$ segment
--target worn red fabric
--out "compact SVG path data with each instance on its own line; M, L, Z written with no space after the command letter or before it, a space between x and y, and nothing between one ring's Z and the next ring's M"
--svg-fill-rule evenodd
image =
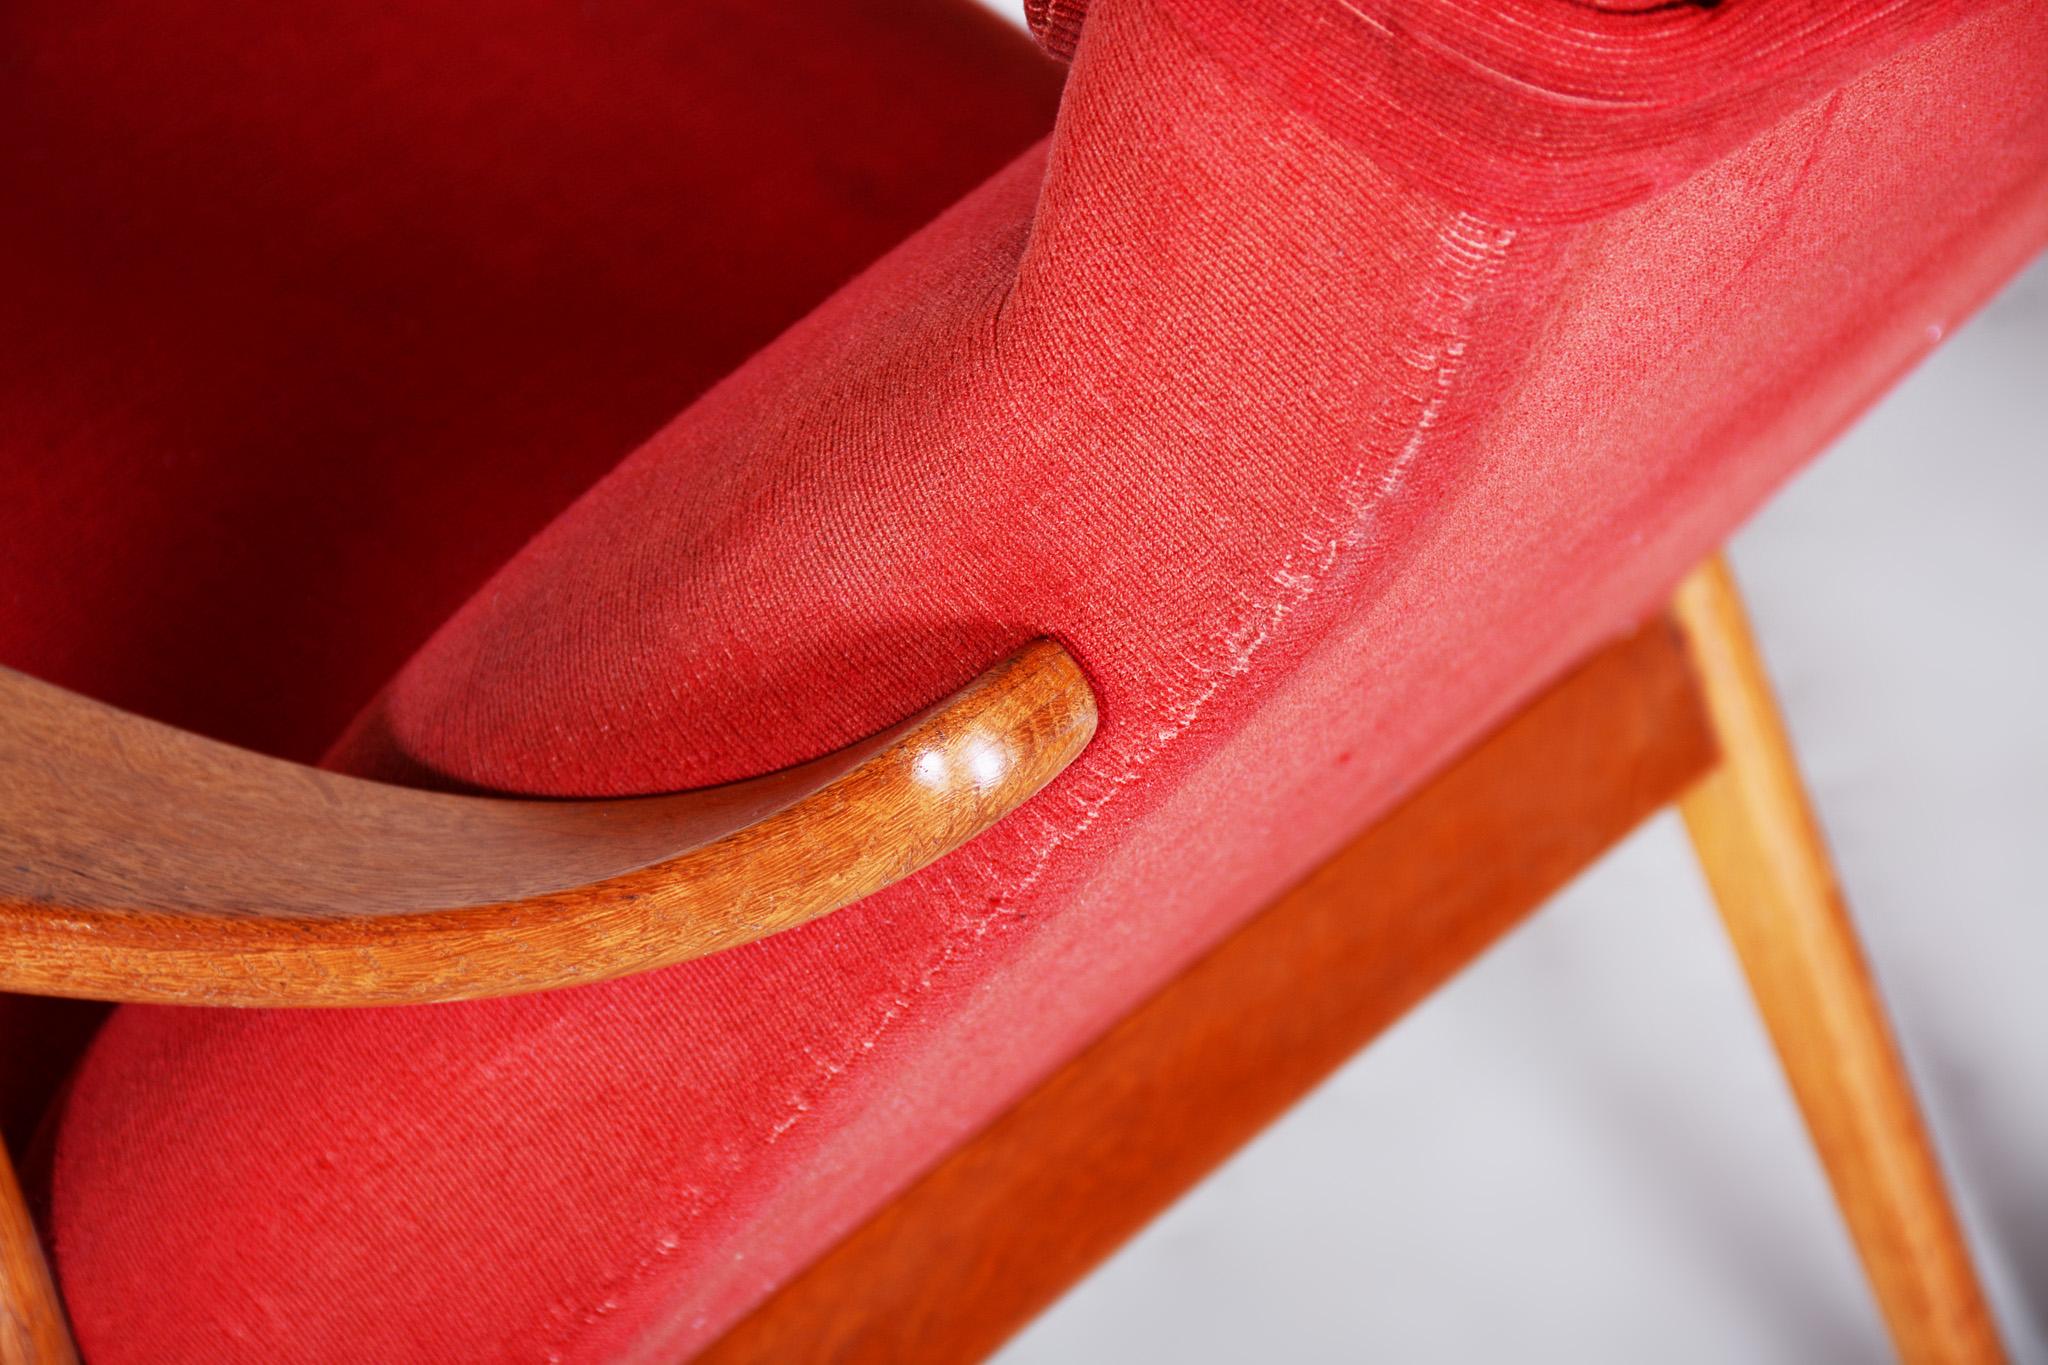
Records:
M1024 12L1028 26L1048 55L1060 61L1070 60L1078 44L1080 30L1085 17L1088 0L1024 0Z
M1800 103L1826 95L1857 70L1952 23L1953 7L1905 0L1792 0L1762 4L1693 0L1347 0L1340 11L1327 0L1161 0L1205 46L1277 98L1370 152L1378 164L1475 212L1515 221L1583 221L1635 201L1744 142Z
M834 0L577 6L517 1L291 6L139 0L115 5L15 4L0 26L0 561L0 663L232 742L311 762L427 635L545 522L703 388L1050 127L1060 77L994 16L939 0L861 7ZM0 1000L0 1127L22 1142L93 1020L89 1006Z
M2048 237L2048 13L2033 5L1935 7L1908 25L1853 23L1864 5L1794 6L1807 27L1747 29L1773 56L1694 64L1687 119L1636 118L1622 88L1612 144L1558 159L1567 186L1422 171L1395 127L1350 115L1332 72L1372 72L1355 98L1407 101L1410 54L1357 8L1324 11L1312 63L1240 42L1241 8L1282 24L1289 7L1099 0L1089 8L1055 134L788 331L683 412L509 563L402 671L332 756L355 771L549 794L668 790L761 771L842 743L928 702L1032 634L1064 639L1098 685L1103 727L1075 768L997 831L898 888L795 933L640 979L515 1001L345 1014L122 1010L95 1044L60 1119L52 1197L57 1264L88 1354L119 1359L666 1359L708 1339L878 1202L1603 634L1624 625ZM1522 152L1484 82L1425 79L1444 138L1511 161ZM1656 6L1640 57L1519 72L1576 105L1692 34ZM1488 68L1495 34L1440 31L1464 66Z

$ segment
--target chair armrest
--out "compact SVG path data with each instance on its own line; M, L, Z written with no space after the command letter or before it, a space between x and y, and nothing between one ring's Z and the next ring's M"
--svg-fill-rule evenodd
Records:
M0 669L0 989L112 1000L221 1005L366 1005L514 994L600 980L697 957L791 928L898 881L992 825L1044 786L1084 748L1096 727L1093 695L1077 664L1056 643L1035 641L954 695L900 725L827 756L765 777L680 794L594 801L450 795L353 778L252 753L146 720Z

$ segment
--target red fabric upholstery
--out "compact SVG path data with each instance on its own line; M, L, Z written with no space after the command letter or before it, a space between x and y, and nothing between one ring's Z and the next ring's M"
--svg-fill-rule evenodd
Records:
M1682 571L2048 236L2048 13L2028 4L1839 32L1816 7L1804 42L1771 30L1774 61L1698 69L1698 122L1622 121L1584 196L1419 172L1414 154L1331 109L1335 95L1269 79L1223 1L1098 0L1089 7L1057 132L711 389L526 548L409 663L332 756L356 770L548 793L650 791L716 781L804 758L908 713L1033 633L1065 639L1097 681L1104 724L1077 767L1000 829L904 885L798 932L656 975L541 998L355 1015L122 1010L94 1046L61 1117L53 1189L57 1262L83 1343L98 1359L663 1359L707 1339L882 1198L1600 636L1647 609ZM1481 85L1440 81L1440 125L1480 146L1513 145ZM1321 33L1338 71L1388 61L1366 19Z
M576 6L517 1L303 6L149 3L12 5L0 25L0 186L0 663L233 742L312 761L423 639L549 518L704 387L1050 127L1060 76L993 16L938 0L865 8L835 0ZM0 1000L0 1114L7 1137L22 1143L98 1012L91 1006Z
M871 9L831 0L641 0L590 7L521 0L299 6L148 0L90 7L35 0L7 7L0 99L0 299L0 662L190 729L311 762L432 630L544 523L709 384L1049 128L1060 79L993 16L943 0L899 0Z
M1070 60L1078 43L1080 30L1085 17L1088 0L1024 0L1024 11L1029 28L1049 55L1060 61Z

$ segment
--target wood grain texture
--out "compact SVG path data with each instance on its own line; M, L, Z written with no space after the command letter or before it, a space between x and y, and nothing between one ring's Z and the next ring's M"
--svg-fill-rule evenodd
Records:
M58 1365L76 1360L65 1318L24 1200L4 1148L0 1146L0 1365Z
M1988 1362L2003 1359L1995 1328L1858 940L1734 584L1718 559L1687 580L1675 602L1724 760L1680 804L1691 838L1902 1359L1908 1362Z
M1598 654L1120 1023L763 1304L700 1357L714 1362L948 1362L980 1359L1411 1006L1421 1000L1644 818L1706 771L1714 753L1674 628L1662 621Z
M1085 746L1095 727L1094 699L1080 668L1056 643L1036 641L920 716L840 752L768 777L677 795L601 801L518 800L432 793L351 778L249 753L136 717L0 669L0 989L27 993L213 1005L332 1005L417 1002L525 992L590 982L704 955L796 926L901 879L993 824L1049 782Z

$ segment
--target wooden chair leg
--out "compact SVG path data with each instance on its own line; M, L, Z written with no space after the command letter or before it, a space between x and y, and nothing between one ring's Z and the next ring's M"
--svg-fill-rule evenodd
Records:
M2004 1359L1994 1323L1941 1177L1938 1163L1798 772L1732 577L1718 557L1695 573L1680 590L1675 606L1722 753L1721 762L1680 801L1690 836L1900 1354L1906 1362L1986 1362Z
M35 1230L5 1150L0 1145L0 1365L75 1365L76 1360L63 1311L52 1283Z

